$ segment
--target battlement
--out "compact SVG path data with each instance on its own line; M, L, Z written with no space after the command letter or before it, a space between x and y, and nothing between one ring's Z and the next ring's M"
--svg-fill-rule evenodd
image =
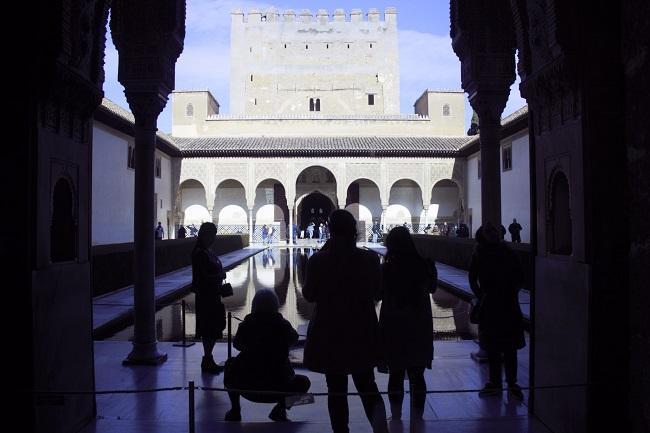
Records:
M318 9L315 14L309 9L302 9L298 14L292 9L284 10L281 14L276 8L272 7L264 11L257 9L250 9L246 14L240 9L231 10L232 24L242 24L275 23L279 22L290 23L309 23L325 25L331 23L340 23L344 22L353 23L358 23L367 22L378 23L383 22L388 25L396 25L397 15L397 9L394 7L387 7L384 12L384 21L380 20L380 13L378 9L374 8L370 8L365 15L366 19L364 19L364 11L360 9L352 9L348 15L344 9L337 9L331 14L325 9Z

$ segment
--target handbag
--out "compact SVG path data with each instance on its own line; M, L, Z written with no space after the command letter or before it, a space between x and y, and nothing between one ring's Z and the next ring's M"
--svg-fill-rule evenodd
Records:
M229 283L225 283L221 285L219 290L221 297L228 297L233 295L233 289L231 284Z
M483 304L484 297L482 296L476 300L472 302L470 311L469 315L469 319L470 323L475 324L479 324L481 311Z

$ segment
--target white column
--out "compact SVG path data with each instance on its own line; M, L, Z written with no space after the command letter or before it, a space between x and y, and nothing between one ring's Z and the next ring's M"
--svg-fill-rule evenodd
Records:
M251 208L249 208L249 244L250 246L253 242L253 209Z
M380 224L382 232L383 234L386 230L385 225L385 221L387 206L383 205L382 206L382 211L381 215Z
M288 245L292 246L293 244L293 214L294 210L293 208L289 208L289 226L288 241Z

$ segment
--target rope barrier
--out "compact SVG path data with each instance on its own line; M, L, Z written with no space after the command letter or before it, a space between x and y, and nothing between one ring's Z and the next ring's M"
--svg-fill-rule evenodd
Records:
M58 390L54 391L32 390L22 390L22 392L28 392L34 395L97 395L120 394L131 394L178 391L183 391L192 389L193 381L192 385L186 386L129 390L110 390L88 391ZM229 392L253 394L263 394L284 395L288 396L300 394L294 391L280 391L258 390L218 387L197 386L195 384L193 390L211 391L216 392ZM574 384L552 385L529 387L522 386L520 390L540 390L555 389L584 388L598 386L598 384ZM371 392L341 392L337 393L323 392L308 393L304 393L315 397L330 396L351 396L376 395L377 393ZM481 391L483 388L473 389L466 389L428 390L423 393L430 394L474 393ZM379 391L378 394L382 395L403 394L409 394L412 392L408 389L401 392ZM504 387L500 391L508 391L508 387ZM421 394L423 392L415 392Z

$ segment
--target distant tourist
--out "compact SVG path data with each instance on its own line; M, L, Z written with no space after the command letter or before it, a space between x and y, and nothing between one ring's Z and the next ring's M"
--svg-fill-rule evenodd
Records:
M303 296L307 301L316 303L314 315L309 324L304 351L304 365L310 370L325 374L328 391L332 393L346 393L348 389L348 375L352 375L355 386L360 393L365 412L375 433L388 433L385 406L374 379L374 369L377 365L379 356L378 323L374 300L378 293L380 268L378 255L356 247L357 225L355 218L346 210L334 210L329 219L330 238L321 250L308 259ZM331 425L334 432L348 432L348 400L346 395L329 395L328 402Z
M509 225L508 230L511 235L511 239L513 243L514 242L520 243L521 241L520 233L522 230L522 226L517 222L516 218L513 218L513 222Z
M375 221L375 222L372 227L372 241L373 243L377 243L379 236L381 233L381 229L380 225L378 221Z
M155 229L155 239L160 240L162 240L164 236L164 230L162 226L160 221L158 221L157 226Z
M241 353L227 361L224 376L225 388L247 390L306 393L310 389L311 382L305 375L296 375L289 361L289 348L298 342L298 334L289 322L278 312L279 302L275 293L268 289L262 289L257 291L252 301L252 310L239 325L232 345ZM276 403L268 417L275 421L288 421L285 400L286 394L256 394L252 392L239 393L228 391L231 404L231 409L225 413L225 421L241 421L240 395L253 402L268 403Z
M456 233L457 237L462 238L469 238L469 227L463 222L462 221L456 231Z
M311 239L313 238L314 231L314 227L315 227L313 222L310 222L307 228L307 230L308 238Z
M264 224L261 230L263 244L265 244L267 243L268 233L269 235L268 227L265 225Z
M429 232L430 232L432 228L431 224L427 224L425 228L423 229L424 233L425 234L429 234Z
M389 233L385 242L387 250L381 273L381 289L379 298L383 300L380 313L379 329L385 360L388 366L389 376L388 388L392 420L401 420L404 392L404 379L407 372L411 388L413 403L410 418L421 421L423 416L426 397L426 386L424 376L425 367L430 369L433 357L433 325L430 294L436 290L437 274L434 263L429 264L419 255L408 231L403 227L395 227Z
M505 366L505 374L509 392L521 400L524 394L517 382L517 350L525 346L524 332L522 316L518 300L518 292L523 283L523 271L515 254L505 243L500 241L497 227L489 222L477 230L476 237L478 243L472 257L469 272L469 283L481 306L479 314L479 346L487 352L489 365L489 381L480 392L479 396L500 395L502 390L502 359Z
M201 224L196 243L192 253L192 289L196 295L195 301L196 305L196 337L202 340L204 352L201 364L202 371L212 373L220 373L224 368L215 363L211 353L218 338L222 338L222 333L226 326L225 309L221 299L221 287L226 274L219 258L210 248L216 240L217 229L215 224L208 222Z
M269 226L268 230L267 241L269 245L273 242L273 238L274 230L273 226Z
M185 228L182 224L179 228L178 233L178 237L179 239L184 238L186 238L187 233Z

